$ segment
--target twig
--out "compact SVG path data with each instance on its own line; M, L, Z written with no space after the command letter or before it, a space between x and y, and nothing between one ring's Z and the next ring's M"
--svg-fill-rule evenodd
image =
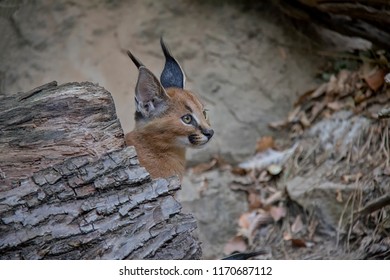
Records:
M347 210L349 204L354 194L350 194L347 200L347 201L344 206L340 216L337 229L336 238L336 247L338 247L339 246L340 238L341 231L343 222L343 218Z
M383 154L385 155L386 159L386 167L387 167L390 160L390 157L388 149L386 149L388 145L385 144L388 144L388 128L387 125L382 133L382 139L380 149L381 152L383 149Z
M374 200L373 200L366 204L367 205L355 213L359 215L359 216L363 216L371 213L384 207L388 205L390 205L390 194L386 194Z
M374 128L372 126L369 128L369 132L370 131L367 139L363 146L361 147L360 152L359 158L363 157L364 154L365 156L365 150L368 149L371 143L372 138L374 133Z
M348 230L347 237L347 249L349 253L350 251L350 242L351 238L352 230L354 223L354 214L356 214L352 211L351 211L352 213L350 217L350 222L351 222ZM357 178L355 182L356 187L357 187L353 194L352 195L352 202L351 209L354 209L356 197L358 195L358 191L362 188L359 188L359 178Z

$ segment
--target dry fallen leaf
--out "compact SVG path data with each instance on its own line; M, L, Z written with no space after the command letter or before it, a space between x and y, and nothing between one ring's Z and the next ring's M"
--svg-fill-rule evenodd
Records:
M303 126L300 124L296 123L291 126L291 133L292 137L296 137L302 135L303 131Z
M256 211L252 211L250 212L246 212L241 215L238 221L238 223L239 227L245 230L249 229L250 226L252 222L255 218L257 214L257 212Z
M192 173L196 174L200 174L209 170L210 170L216 166L218 162L218 160L214 158L210 162L206 163L201 163L191 168Z
M284 207L271 206L269 212L272 218L275 222L277 222L281 219L286 216L286 208Z
M271 128L274 129L280 129L286 127L288 125L288 121L286 120L281 120L277 121L271 122L267 125Z
M247 192L248 190L248 186L240 184L241 183L233 183L235 182L229 184L229 188L234 191L243 191Z
M328 83L327 84L326 94L331 95L331 94L335 94L338 90L337 79L335 75L333 73L330 78Z
M314 99L319 97L323 95L326 91L328 86L327 83L325 83L321 85L312 93L311 98Z
M342 109L344 106L343 104L337 101L333 101L335 102L330 102L325 105L330 109L334 111L338 111Z
M262 203L258 194L254 190L250 190L248 196L249 209L252 210L260 208L262 205Z
M240 217L238 222L239 226L239 233L243 236L247 238L249 244L252 244L253 239L256 234L257 230L260 226L269 224L273 222L273 220L269 213L261 210L259 208L259 210L243 213Z
M224 249L224 253L227 255L229 255L235 252L243 252L247 251L247 244L245 240L242 236L235 236L229 240L225 245Z
M244 229L248 229L250 225L249 217L250 213L243 213L240 217L238 221L238 224L240 228Z
M337 189L336 192L336 201L340 203L344 202L343 201L342 193L340 189Z
M292 239L292 237L290 233L288 232L283 232L283 239L286 241L288 241Z
M289 112L287 119L287 120L289 123L294 122L298 120L298 115L301 110L301 106L297 106L293 111Z
M390 167L386 167L388 168L384 168L382 172L383 175L390 176Z
M294 106L300 105L306 103L308 99L312 98L312 97L314 93L314 92L318 90L318 88L315 90L312 89L307 91L298 97L297 101L294 104Z
M353 74L349 71L345 69L344 69L340 71L337 76L337 94L343 97L349 95L352 91L351 92L352 87L351 87L350 83L352 79Z
M357 221L354 225L352 229L352 233L358 235L356 236L361 236L365 235L365 231L366 231L364 226L362 222L361 221Z
M250 176L241 176L239 177L234 177L232 181L233 184L237 184L248 187L246 189L247 191L249 186L250 187L255 183L255 179Z
M305 128L310 127L311 123L308 118L305 112L301 112L300 117L300 122Z
M285 194L281 191L278 191L276 192L271 195L266 199L263 201L263 205L266 206L268 206L274 203L279 201L283 198L283 194Z
M380 69L373 74L365 78L366 81L368 85L373 91L377 91L384 83L384 76L385 78L384 71L381 69Z
M363 176L364 175L360 172L359 172L355 174L348 174L342 175L342 177L341 178L344 183L356 182L356 181L361 179Z
M352 96L348 96L350 97L345 98L344 103L344 108L353 109L356 107L355 101Z
M304 240L300 239L296 239L292 238L291 241L293 247L307 247L306 242Z
M269 174L266 170L263 170L259 175L257 179L257 181L263 183L263 182L267 182L271 180L271 176Z
M319 223L317 219L312 219L309 224L308 229L309 235L309 239L312 240L315 233L318 225Z
M204 192L207 191L209 184L209 182L207 178L205 176L202 181L199 188L198 187L198 192L200 196L203 196Z
M231 173L235 175L242 176L244 176L248 174L249 172L248 170L243 168L238 167L234 167L231 169Z
M368 96L369 98L369 94L367 94L367 96L361 91L357 91L354 96L354 100L355 104L359 104L366 100L367 98Z
M260 226L265 225L266 225L273 222L273 220L270 214L265 212L260 212L262 213L257 213L256 217L252 220L249 228L247 234L249 244L252 244L253 239L256 233L256 231Z
M368 63L364 63L362 67L363 77L369 87L374 91L376 91L384 84L385 80L385 71L377 66L374 66Z
M301 215L298 215L295 219L291 227L291 232L294 234L299 233L303 228L303 224L302 220Z
M267 150L267 149L274 148L275 146L274 140L273 137L269 136L263 136L257 141L256 146L256 153L260 153Z
M326 107L326 103L324 102L320 102L322 103L318 103L313 106L311 111L309 120L312 124L314 121L320 114L324 109Z

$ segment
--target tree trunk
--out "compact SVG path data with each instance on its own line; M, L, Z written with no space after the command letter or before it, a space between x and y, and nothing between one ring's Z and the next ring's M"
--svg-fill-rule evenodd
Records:
M390 47L390 1L386 0L358 0L358 1L344 0L273 0L284 13L293 18L300 20L309 21L348 36L360 37L368 40L379 47L386 49Z
M181 213L181 206L172 195L181 187L178 178L151 180L146 170L140 166L134 148L125 146L123 134L110 93L92 83L71 83L59 86L54 81L34 90L0 99L0 259L195 259L201 256L200 244L190 233L196 228L196 220L190 215Z

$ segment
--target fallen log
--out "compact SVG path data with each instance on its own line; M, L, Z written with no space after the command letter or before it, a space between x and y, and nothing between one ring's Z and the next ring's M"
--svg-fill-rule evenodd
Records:
M110 93L101 87L90 83L70 83L58 86L53 82L28 92L0 98L0 259L198 259L201 255L200 243L191 234L196 227L196 222L192 215L181 213L181 206L172 195L181 187L177 177L152 180L146 170L140 165L134 147L125 147L123 134Z
M359 0L355 1L345 0L283 0L273 0L277 7L285 14L290 17L306 23L308 22L317 24L323 27L337 32L344 35L354 37L360 37L368 40L378 47L386 49L390 48L390 33L389 29L390 19L390 2L387 0Z

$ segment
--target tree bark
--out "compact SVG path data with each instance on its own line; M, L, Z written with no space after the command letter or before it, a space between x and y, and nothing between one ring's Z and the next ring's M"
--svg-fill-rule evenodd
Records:
M273 0L280 9L287 15L295 19L312 22L345 35L359 37L369 40L376 46L386 49L390 47L390 2L387 0L360 0L358 1L344 0L283 0Z
M59 86L53 82L31 91L1 98L0 106L0 259L197 259L201 256L200 243L190 234L196 227L196 221L191 215L181 213L181 206L172 195L181 187L177 177L152 180L146 170L139 165L135 149L124 145L123 132L115 112L114 104L110 94L101 87L88 83L71 83Z

